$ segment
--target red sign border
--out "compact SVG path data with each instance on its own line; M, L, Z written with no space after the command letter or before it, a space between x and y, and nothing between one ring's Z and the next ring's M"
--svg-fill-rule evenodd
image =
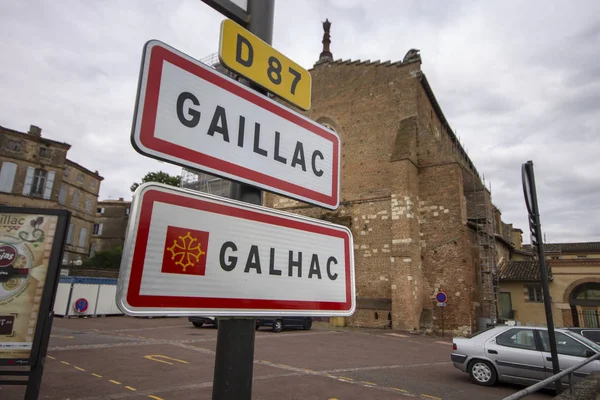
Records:
M135 244L134 248L126 297L129 306L139 308L168 309L209 309L226 311L232 309L237 311L246 310L284 311L305 310L318 312L337 311L349 311L353 309L351 262L351 250L350 235L346 232L325 226L318 226L299 220L291 220L282 216L265 214L252 210L181 195L155 189L147 189L140 193L140 207ZM153 208L157 202L195 209L250 220L321 234L338 237L344 240L345 254L346 302L300 301L252 299L141 295L141 282Z
M151 41L146 44L145 57L149 57L145 90L142 96L144 100L139 133L140 144L153 151L169 155L196 165L200 165L228 174L232 177L240 177L250 182L266 185L265 189L275 191L279 194L291 197L300 196L299 200L310 203L312 199L318 205L333 209L339 208L339 152L340 141L339 137L307 119L250 90L221 74L190 60L166 47L163 43L156 41ZM154 136L163 64L164 60L192 74L256 105L332 142L333 146L332 179L332 194L329 196L318 192L223 160L158 138ZM137 123L136 117L133 123Z

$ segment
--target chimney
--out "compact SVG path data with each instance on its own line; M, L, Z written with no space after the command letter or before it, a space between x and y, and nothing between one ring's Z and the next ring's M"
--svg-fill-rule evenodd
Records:
M41 133L42 129L39 127L34 125L30 125L30 128L28 134L39 137L41 137Z
M119 201L124 201L124 198L123 197L119 197Z
M333 57L330 51L330 44L331 42L330 37L330 33L331 21L330 23L327 18L323 25L323 29L324 31L322 43L323 43L323 49L320 55L318 63L329 62L333 62Z

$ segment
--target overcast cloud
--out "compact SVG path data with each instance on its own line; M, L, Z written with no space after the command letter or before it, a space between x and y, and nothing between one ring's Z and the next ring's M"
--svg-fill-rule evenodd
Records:
M379 0L276 0L274 47L308 69L313 66L321 50L322 20L332 20L332 51L335 59L401 60L410 48L420 49L425 72L445 114L478 169L492 187L494 203L501 209L504 221L520 227L529 238L520 179L521 163L534 160L543 228L548 242L599 241L600 229L597 222L600 211L600 139L597 128L600 124L600 2L496 1L482 2L462 1L438 2ZM136 154L129 141L142 46L148 39L158 39L194 57L203 58L217 51L222 16L199 0L159 0L31 1L5 0L0 2L0 47L2 58L0 78L0 125L25 132L31 124L41 126L43 136L72 144L68 157L103 176L100 199L131 197L129 186L147 172L161 169L177 175L182 169Z

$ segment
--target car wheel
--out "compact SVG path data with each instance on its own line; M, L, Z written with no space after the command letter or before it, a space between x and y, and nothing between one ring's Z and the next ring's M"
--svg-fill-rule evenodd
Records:
M193 322L193 324L194 326L199 328L203 326L203 322Z
M497 375L495 369L492 364L487 361L481 360L473 360L469 365L469 374L471 378L476 384L484 386L491 386L495 384L497 379Z
M271 329L275 332L281 332L283 329L283 324L282 320L278 319L273 323L273 328Z
M310 319L306 319L304 322L303 327L304 330L310 330L312 326L312 321Z

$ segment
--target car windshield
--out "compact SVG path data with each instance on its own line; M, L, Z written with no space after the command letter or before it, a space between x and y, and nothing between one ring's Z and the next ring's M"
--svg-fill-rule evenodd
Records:
M595 351L600 352L600 345L594 342L578 333L571 331L565 331L565 333L574 337L580 341L584 343L595 350Z

